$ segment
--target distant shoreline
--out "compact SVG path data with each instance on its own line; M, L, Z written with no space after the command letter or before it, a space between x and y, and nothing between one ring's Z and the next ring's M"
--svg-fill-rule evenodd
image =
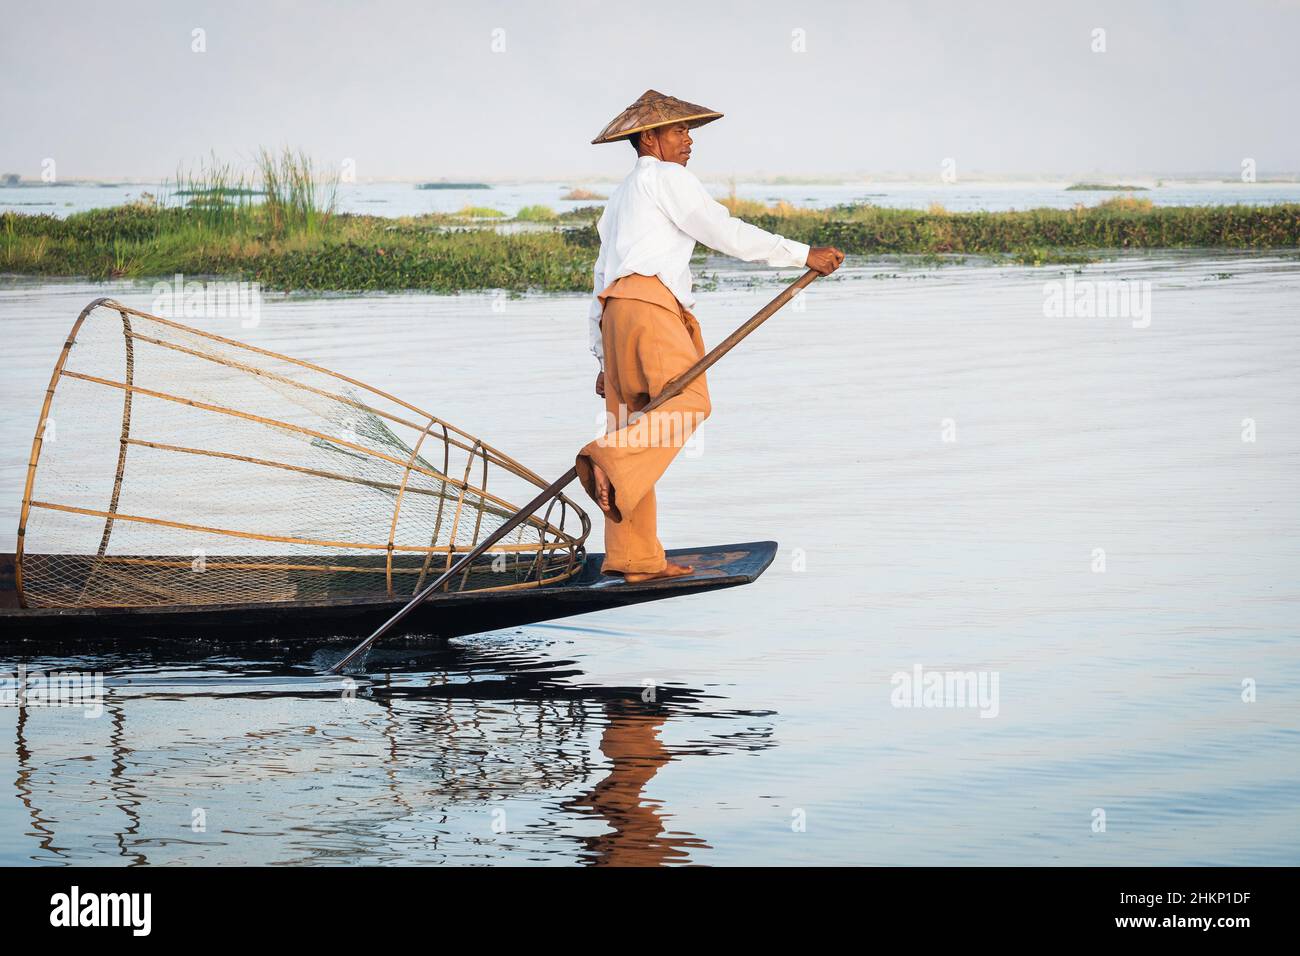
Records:
M588 291L599 239L594 226L599 205L558 213L546 206L529 206L513 218L490 208L467 207L460 212L392 218L266 205L242 200L169 207L138 203L58 217L48 213L0 213L0 274L96 279L172 277L178 274L256 281L269 290L292 291ZM857 257L915 255L945 261L970 255L988 263L1085 264L1106 250L1213 248L1270 251L1300 249L1300 202L1260 206L1154 206L1150 199L1117 196L1092 207L994 212L950 212L937 205L925 210L852 205L820 210L730 198L732 213L760 227L809 244L834 245Z
M953 182L944 182L937 175L892 173L794 176L781 175L728 173L693 167L704 182L722 186L730 182L767 186L842 186L899 185L967 187L972 186L1022 186L1074 188L1091 188L1098 184L1107 189L1149 189L1159 187L1290 185L1300 184L1300 172L1259 176L1255 182L1244 183L1237 173L1178 174L1074 175L1003 175L970 173ZM573 184L618 183L623 173L587 173L569 175L504 177L456 180L431 180L419 177L374 177L339 185L409 185L417 189L490 189L523 184ZM148 178L120 177L101 178L85 177L48 182L24 177L16 182L0 181L0 188L121 187L161 187L171 181L166 177ZM1138 183L1132 186L1104 186L1110 183Z

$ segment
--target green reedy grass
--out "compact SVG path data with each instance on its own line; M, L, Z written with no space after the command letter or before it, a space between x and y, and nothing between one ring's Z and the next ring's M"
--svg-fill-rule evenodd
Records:
M532 205L521 208L515 216L516 221L533 222L551 222L557 220L557 214L550 207L543 205Z
M501 218L506 218L506 214L499 210L489 207L466 205L459 210L452 218L464 219Z
M798 210L788 215L766 212L747 217L755 225L810 244L838 246L847 253L861 255L910 252L998 254L1030 249L1079 250L1154 248L1239 248L1256 249L1297 248L1300 244L1300 203L1259 206L1158 207L1143 199L1118 197L1092 208L957 213L859 206L820 211Z
M316 171L310 158L303 152L295 154L286 147L278 156L266 149L260 150L257 163L263 190L262 210L272 231L280 235L299 234L314 237L327 228L335 212L338 179L321 177Z

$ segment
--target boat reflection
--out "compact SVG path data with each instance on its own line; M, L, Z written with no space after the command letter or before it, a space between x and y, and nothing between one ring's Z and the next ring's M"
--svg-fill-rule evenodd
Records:
M394 864L565 862L600 866L698 863L711 847L706 838L680 830L653 784L658 771L675 760L774 746L769 713L722 711L719 698L685 687L598 686L583 682L582 668L535 641L507 639L387 647L371 659L369 680L322 678L308 652L249 648L162 649L118 645L96 653L0 646L0 672L98 671L104 674L103 717L91 721L61 708L14 706L14 717L14 791L25 813L20 857L4 862L155 864ZM670 720L690 729L689 743L668 746L661 737ZM208 827L196 832L188 825L198 808ZM736 716L745 717L747 733L734 734ZM509 826L493 826L507 810Z

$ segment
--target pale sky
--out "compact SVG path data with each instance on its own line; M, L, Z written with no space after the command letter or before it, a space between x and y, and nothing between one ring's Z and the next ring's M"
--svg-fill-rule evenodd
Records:
M531 2L316 2L277 0L7 3L0 21L0 170L38 179L43 158L55 158L60 178L159 178L209 155L246 162L260 145L303 148L325 166L352 158L358 178L558 178L623 174L632 159L630 146L588 144L607 121L650 86L728 114L698 132L692 168L701 174L935 174L949 157L960 175L1239 172L1243 158L1254 158L1261 178L1300 170L1300 0L1057 2L1050 0L819 2ZM206 52L192 52L194 29L205 30ZM1105 52L1092 52L1096 28L1105 30ZM504 30L504 52L492 51L496 29Z

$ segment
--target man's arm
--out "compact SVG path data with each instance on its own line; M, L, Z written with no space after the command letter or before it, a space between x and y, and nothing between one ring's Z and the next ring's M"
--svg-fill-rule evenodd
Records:
M697 241L724 254L746 261L762 261L775 268L801 267L808 263L810 249L808 245L766 231L732 216L725 206L713 199L696 176L684 167L674 164L665 164L659 168L660 185L659 198L661 208L677 226Z

